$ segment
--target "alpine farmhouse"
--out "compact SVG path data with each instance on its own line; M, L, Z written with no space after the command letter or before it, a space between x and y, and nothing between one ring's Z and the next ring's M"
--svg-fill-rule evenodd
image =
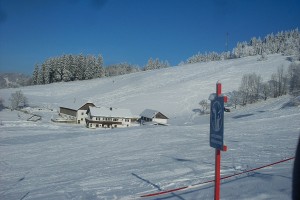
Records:
M104 107L96 107L90 106L87 111L86 124L87 128L119 128L128 127L132 126L132 122L135 122L137 119L137 117L133 116L129 109L112 108L111 106L110 108Z
M84 104L81 104L81 106L76 105L76 104L69 106L64 106L59 108L59 115L65 119L69 119L69 122L80 124L86 124L85 119L87 116L86 112L89 107L93 107L96 105L92 104L94 103L88 102Z
M162 125L167 125L168 117L165 116L165 115L158 111L150 109L145 109L140 115L141 118L140 119L142 124L150 122L155 124Z

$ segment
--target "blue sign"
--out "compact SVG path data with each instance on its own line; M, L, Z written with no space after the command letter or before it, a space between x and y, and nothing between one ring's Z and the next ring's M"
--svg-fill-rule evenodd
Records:
M211 101L210 120L210 146L217 149L222 150L223 150L224 142L224 97L222 96L217 96L212 100Z

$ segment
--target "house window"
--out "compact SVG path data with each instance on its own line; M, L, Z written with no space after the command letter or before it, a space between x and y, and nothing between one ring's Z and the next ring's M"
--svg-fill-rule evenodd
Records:
M113 121L118 121L118 119L116 118L114 118Z
M96 124L97 129L99 126L99 124Z
M125 119L125 122L129 122L129 119Z
M89 127L92 127L92 123L88 124L91 126Z
M117 125L114 125L115 128L117 128Z
M83 118L81 118L81 121L83 121Z
M81 115L84 115L84 112L82 112Z

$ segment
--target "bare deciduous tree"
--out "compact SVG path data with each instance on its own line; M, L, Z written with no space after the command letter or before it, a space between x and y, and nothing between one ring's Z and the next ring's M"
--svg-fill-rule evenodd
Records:
M287 93L288 83L288 76L284 70L282 66L277 69L277 72L271 75L271 79L269 82L270 86L270 90L271 94L274 98L284 95Z
M228 92L229 103L232 107L233 105L235 109L238 107L236 106L241 104L241 93L238 91L234 91L229 93Z
M243 75L241 83L239 90L240 95L241 99L241 103L242 105L246 105L248 103L253 103L259 100L259 93L261 89L262 81L262 79L260 75L257 75L254 73L250 74L247 74Z
M207 100L201 100L199 103L199 104L201 107L201 114L205 114L205 111L209 108L209 104Z
M11 104L11 109L14 110L18 109L27 105L27 99L23 94L21 90L20 90L13 93L12 93L10 98Z
M289 66L288 70L289 78L289 91L292 95L296 96L300 95L300 64L298 63L293 63Z
M264 100L268 100L267 99L270 95L270 87L268 83L262 83L261 89L262 97Z

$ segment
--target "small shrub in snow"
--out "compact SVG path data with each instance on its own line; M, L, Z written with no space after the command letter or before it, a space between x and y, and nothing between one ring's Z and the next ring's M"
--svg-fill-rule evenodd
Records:
M267 54L266 53L262 53L260 57L259 56L258 61L263 61L268 59Z
M201 100L199 103L200 107L201 105L200 114L206 114L207 109L208 111L209 105L209 104L207 100Z

